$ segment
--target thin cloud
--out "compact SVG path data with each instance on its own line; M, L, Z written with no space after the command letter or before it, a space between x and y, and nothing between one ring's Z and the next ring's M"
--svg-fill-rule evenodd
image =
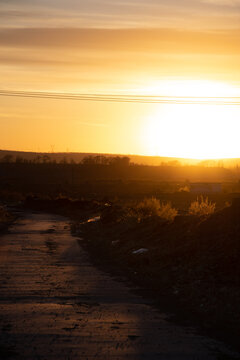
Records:
M240 6L240 0L200 0L203 2L201 3L211 4L218 7L221 6L233 7L237 7Z
M239 40L240 30L226 30L211 32L184 31L169 29L123 29L119 30L95 29L11 29L7 30L0 30L0 47L13 48L19 49L26 48L39 49L39 56L43 58L45 57L44 51L51 51L54 49L82 51L93 52L94 56L106 52L135 52L169 54L184 54L188 53L193 54L197 53L202 54L240 54ZM65 59L63 54L62 59Z
M240 15L239 0L165 0L161 1L157 0L130 0L126 1L110 0L93 0L83 1L68 0L70 1L51 0L47 1L43 0L35 1L20 0L16 1L2 1L0 15L0 28L37 27L69 27L112 28L147 27L198 28L218 28L222 27L231 28L239 26L239 17Z

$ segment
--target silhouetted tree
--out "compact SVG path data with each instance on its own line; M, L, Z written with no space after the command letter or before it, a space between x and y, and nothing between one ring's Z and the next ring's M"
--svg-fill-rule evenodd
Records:
M20 156L16 156L15 162L18 163L23 163L24 161L24 159Z
M66 157L65 157L60 160L60 164L68 164L68 161Z
M2 157L1 162L5 163L9 163L13 162L13 155L7 154L6 155Z
M119 156L113 157L101 155L96 155L98 156L88 156L83 158L81 163L85 165L105 165L124 166L128 166L130 163L130 158L128 157L121 157Z
M128 166L130 163L130 159L127 157L122 157L116 156L118 157L112 157L110 161L111 166L112 165L119 166Z
M45 153L42 157L42 162L45 163L49 163L50 161L50 156L49 156L46 154Z

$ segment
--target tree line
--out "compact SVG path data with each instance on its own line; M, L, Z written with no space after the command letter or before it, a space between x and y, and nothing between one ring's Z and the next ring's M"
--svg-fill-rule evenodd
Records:
M7 154L0 158L0 163L4 163L26 164L69 164L92 165L103 165L126 166L130 166L130 158L126 156L120 157L122 156L105 156L101 155L93 156L88 156L84 157L81 161L77 162L70 158L64 157L58 161L47 154L39 155L31 159L27 159L23 157L19 156L14 156L10 154Z

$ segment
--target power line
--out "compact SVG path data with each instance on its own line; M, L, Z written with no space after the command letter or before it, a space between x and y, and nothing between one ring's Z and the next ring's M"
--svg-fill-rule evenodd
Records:
M0 90L0 96L16 97L35 98L47 99L62 100L89 101L109 102L130 103L157 104L190 104L213 105L240 105L240 97L220 97L208 96L204 97L184 96L153 95L133 95L111 94L92 94L70 93L41 92L26 91Z

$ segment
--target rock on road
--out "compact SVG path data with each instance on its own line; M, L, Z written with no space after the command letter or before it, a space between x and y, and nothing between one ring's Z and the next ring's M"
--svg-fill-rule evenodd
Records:
M87 255L81 247L77 238L71 236L68 221L64 218L54 215L34 213L22 213L18 221L11 227L9 233L0 237L0 359L48 359L114 359L163 359L169 360L218 359L218 353L229 353L222 344L194 333L192 329L180 327L168 322L166 316L160 313L138 295L133 294L125 284L100 271L89 262Z

